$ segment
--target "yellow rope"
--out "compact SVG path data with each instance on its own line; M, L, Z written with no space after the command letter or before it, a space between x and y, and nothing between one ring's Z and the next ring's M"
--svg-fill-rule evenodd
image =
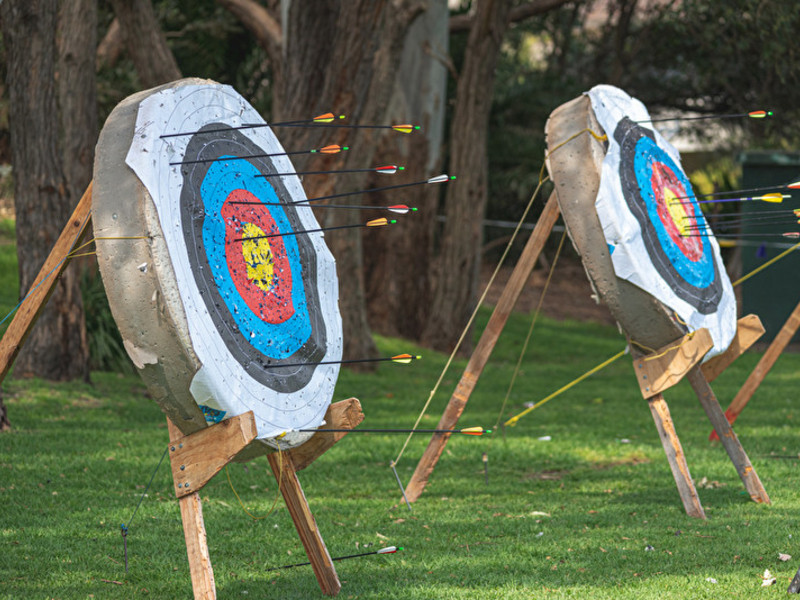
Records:
M254 520L260 520L269 516L275 509L281 494L280 490L283 477L283 459L282 450L278 446L278 452L279 464L277 480L278 482L278 490L271 506L267 513L261 516L255 516L246 508L242 500L233 485L227 465L225 466L225 470L229 486L244 512Z
M674 346L667 347L663 352L653 355L649 355L642 360L647 361L654 360L661 357L666 355L673 350L675 350L681 347L694 337L696 330L686 335L682 341Z
M797 243L780 254L742 277L736 281L732 284L734 287L742 283L759 272L766 268L770 266L790 253L800 247L800 243Z
M497 420L493 429L496 430L501 422L505 409L513 389L531 338L535 325L537 321L557 263L565 242L566 236L566 229L562 235L551 267L544 285L525 340L519 357L499 413ZM490 438L490 445L493 438Z
M621 357L627 352L627 348L603 362L553 393L538 402L517 415L504 422L504 426L515 426L518 420L540 406L564 392L585 379L609 365Z

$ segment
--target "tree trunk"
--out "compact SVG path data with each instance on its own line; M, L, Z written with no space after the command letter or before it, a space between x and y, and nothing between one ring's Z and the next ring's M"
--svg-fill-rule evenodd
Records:
M495 66L503 36L508 24L510 4L507 0L479 0L470 30L463 65L458 82L450 138L450 170L458 178L448 185L445 201L446 221L441 240L441 251L430 272L433 294L422 339L425 345L444 351L452 350L474 308L478 278L482 223L488 196L487 186L488 170L486 152L489 114L492 100ZM468 340L461 352L467 352L469 344Z
M376 236L368 231L363 232L367 308L370 326L379 333L418 340L421 335L430 293L426 267L431 261L438 203L443 188L440 184L423 186L372 194L367 198L370 204L380 206L404 204L418 208L417 212L399 218L400 226L390 228ZM406 167L405 180L414 181L426 179L441 173L447 70L444 63L448 55L448 26L449 12L445 1L430 2L428 9L414 21L407 33L388 112L389 122L421 124L421 132L408 136L400 136L390 131L383 135L379 147L379 156L389 157ZM385 177L373 175L368 178L367 188L386 185Z
M71 204L75 205L82 196L93 176L94 149L98 132L96 69L97 23L97 0L61 0L59 9L58 36L58 99L62 133L61 144L64 168Z
M328 111L347 115L347 123L384 123L396 76L395 66L399 61L406 29L423 8L423 3L412 0L381 1L373 0L321 0L316 2L291 2L284 23L285 56L283 92L276 104L284 112L273 116L275 120L306 118ZM355 228L328 233L326 240L337 261L341 310L343 322L345 359L373 356L375 348L366 319L361 233ZM350 152L314 157L313 170L372 167L374 163L378 134L368 129L289 128L280 130L281 140L288 149L312 148L334 143L353 147ZM338 191L363 189L366 177L346 176L309 176L303 183L309 198ZM361 220L357 212L321 209L318 213L323 226L350 224ZM374 230L371 235L381 235L384 230ZM297 166L301 169L306 161L297 161Z
M7 409L5 405L3 399L2 392L0 389L0 433L10 431L11 427L10 422L8 418Z
M22 0L6 0L0 4L0 15L7 60L7 85L9 96L9 123L15 179L15 203L21 295L26 293L70 215L72 208L58 150L59 124L56 97L56 51L57 3ZM53 380L88 378L88 356L77 272L68 269L59 280L49 302L29 336L16 361L14 373L18 376L36 375Z
M149 88L181 78L181 73L155 16L151 0L110 0L116 15L119 20L128 56L132 59L142 87Z

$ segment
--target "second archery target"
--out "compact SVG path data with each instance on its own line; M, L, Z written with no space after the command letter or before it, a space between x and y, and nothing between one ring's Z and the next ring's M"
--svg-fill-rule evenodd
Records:
M651 126L645 105L616 88L604 85L595 87L587 94L562 106L552 114L547 126L549 155L547 160L565 222L599 296L607 303L614 316L634 341L652 348L663 346L687 332L708 327L715 345L708 358L726 350L736 332L736 306L732 287L722 263L718 245L712 234L702 237L691 233L705 229L705 220L681 165L679 153Z
M184 433L250 410L255 414L259 438L289 446L300 444L312 434L294 431L318 427L331 401L340 365L318 363L341 360L342 335L335 264L321 233L311 210L296 207L307 198L279 141L257 112L230 87L202 80L183 80L127 98L110 116L100 136L96 160L93 218L100 267L113 313L130 354L156 400Z

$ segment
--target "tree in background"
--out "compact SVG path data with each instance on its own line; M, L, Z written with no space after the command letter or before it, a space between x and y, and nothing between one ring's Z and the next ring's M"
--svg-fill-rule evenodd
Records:
M7 0L0 4L0 17L7 61L7 87L9 98L9 123L15 184L14 189L21 294L28 290L79 199L72 197L72 186L66 175L62 152L66 147L61 145L62 125L59 115L56 69L58 62L56 38L58 23L58 2L35 3L24 0ZM37 375L54 381L88 377L88 352L77 270L66 270L56 285L51 298L31 332L15 363L15 376ZM91 44L94 38L67 40L66 36L79 35L81 31L62 28L62 46L80 54L76 49L81 42ZM77 89L71 92L79 97L88 91ZM73 66L68 59L67 67L71 74ZM62 13L69 16L75 6Z

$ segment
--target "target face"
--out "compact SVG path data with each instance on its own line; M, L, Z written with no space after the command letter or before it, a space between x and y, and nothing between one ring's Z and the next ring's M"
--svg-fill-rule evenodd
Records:
M311 436L294 430L319 427L331 401L340 365L318 363L341 361L342 341L335 263L320 232L306 233L319 227L310 209L296 206L306 198L289 159L269 127L241 128L248 123L265 125L258 113L231 88L215 84L199 84L194 81L154 92L139 103L134 131L126 161L150 196L156 213L155 236L162 236L167 252L153 257L153 266L168 263L169 268L156 269L160 288L176 290L189 339L184 342L187 354L196 358L196 373L192 376L189 392L209 423L253 410L260 440L280 437L282 445L295 446Z
M688 179L681 166L679 153L650 125L648 112L642 103L614 87L604 85L593 88L588 94L594 114L608 138L595 207L609 250L616 276L637 285L675 313L677 322L690 331L705 327L709 329L715 345L707 358L725 351L736 332L736 306L732 288L721 260L718 244L708 228Z
M664 279L681 299L687 302L703 315L716 311L723 294L723 287L713 249L707 238L696 235L698 229L705 229L706 222L694 196L688 179L682 170L664 150L657 145L652 132L634 123L627 116L618 125L614 135L620 146L619 176L622 190L628 208L638 221L644 244L650 260Z

